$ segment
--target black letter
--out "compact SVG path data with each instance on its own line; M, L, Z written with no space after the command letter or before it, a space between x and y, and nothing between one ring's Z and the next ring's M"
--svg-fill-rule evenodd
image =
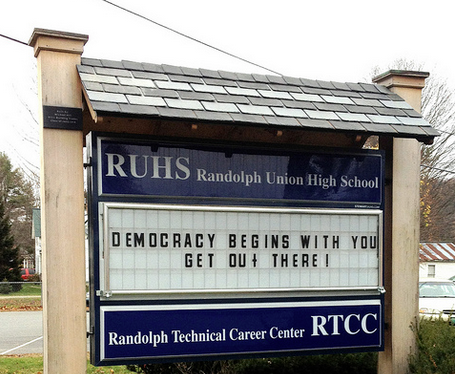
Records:
M236 246L236 235L234 234L229 234L229 248L235 248Z
M134 233L134 247L144 247L144 233Z
M190 253L186 253L185 256L185 267L192 267L192 254Z
M196 247L198 248L202 248L203 246L203 234L197 234L195 235L196 237Z
M149 236L149 246L152 247L152 248L157 247L157 234L155 233L150 233Z
M112 245L113 247L117 247L120 246L120 233L118 232L112 232Z
M166 248L164 247L168 247L168 234L166 233L161 233L160 236L160 246Z
M301 240L301 244L302 248L309 248L310 235L300 235Z

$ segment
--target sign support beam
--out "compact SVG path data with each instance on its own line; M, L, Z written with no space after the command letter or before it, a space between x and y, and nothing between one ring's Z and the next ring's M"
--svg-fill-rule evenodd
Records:
M418 322L418 256L420 233L419 193L420 167L420 145L416 139L401 139L395 138L385 144L380 145L386 150L386 178L392 181L391 185L385 187L385 234L384 253L385 261L384 284L387 291L385 301L385 316L386 320L385 341L385 351L379 353L378 373L404 373L408 371L409 354L416 354L416 343L414 334L410 326ZM421 91L428 73L417 72L391 71L374 79L375 83L384 85L407 101L416 111L421 112Z
M86 360L87 354L86 337L85 276L83 158L83 141L82 126L77 130L68 128L65 124L77 122L77 116L52 116L56 126L45 126L43 107L64 108L63 113L82 110L81 85L76 68L88 37L83 35L56 32L47 30L35 29L29 43L34 49L38 64L38 93L40 106L41 184L41 195L43 263L43 290L42 294L43 312L44 356L44 373L66 373L79 374L86 371Z

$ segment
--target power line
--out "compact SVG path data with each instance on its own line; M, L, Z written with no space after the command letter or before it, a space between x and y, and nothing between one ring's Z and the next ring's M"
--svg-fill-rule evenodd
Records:
M242 61L270 72L280 76L284 75L280 73L258 64L246 59L239 56L216 47L212 45L190 36L184 33L153 20L131 10L118 5L107 0L101 0L111 5L131 14L141 18L156 25L174 33L185 38L190 39L190 40L203 45L216 51L224 54L228 56Z
M444 172L451 174L455 174L455 171L452 171L448 170L435 167L423 164L419 165L422 167L423 167L439 171Z
M0 37L2 37L11 41L24 45L29 46L29 44L21 41L17 39L7 36L3 34L0 34Z
M438 131L447 135L454 136L455 136L453 132L450 132L439 129L435 129Z

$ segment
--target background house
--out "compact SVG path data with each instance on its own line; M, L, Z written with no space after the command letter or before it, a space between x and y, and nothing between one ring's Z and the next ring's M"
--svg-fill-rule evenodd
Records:
M421 243L419 253L419 277L423 278L427 277L434 278L448 279L455 275L455 243Z
M35 270L36 274L42 274L42 263L41 258L42 254L41 247L41 215L40 217L41 212L39 208L33 208L32 233L32 237L35 241Z

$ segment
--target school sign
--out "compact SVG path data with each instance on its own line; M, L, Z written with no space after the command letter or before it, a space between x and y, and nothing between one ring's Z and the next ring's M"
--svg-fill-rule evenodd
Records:
M85 295L84 209L89 206L90 276L90 320L91 362L96 365L280 355L359 350L385 350L378 355L378 373L407 371L409 353L416 353L415 338L409 326L418 316L417 284L418 264L408 260L418 255L420 143L431 144L438 133L420 114L421 92L429 73L391 70L373 79L375 84L325 81L283 76L248 74L147 63L86 58L81 56L89 36L35 28L29 42L38 61L41 161L43 260L43 304L45 308L43 354L45 372L85 372L87 361ZM360 151L371 136L378 136L381 153ZM59 274L63 263L74 268L73 276L62 284ZM89 194L84 192L84 166L88 172ZM87 146L88 161L83 158L83 147Z
M321 151L270 150L216 145L180 144L133 138L107 137L95 133L89 135L92 252L91 257L93 279L91 296L94 331L92 338L92 353L97 364L168 361L284 354L288 355L306 351L381 350L383 345L382 228L383 216L383 156L381 152L363 151L352 153Z

